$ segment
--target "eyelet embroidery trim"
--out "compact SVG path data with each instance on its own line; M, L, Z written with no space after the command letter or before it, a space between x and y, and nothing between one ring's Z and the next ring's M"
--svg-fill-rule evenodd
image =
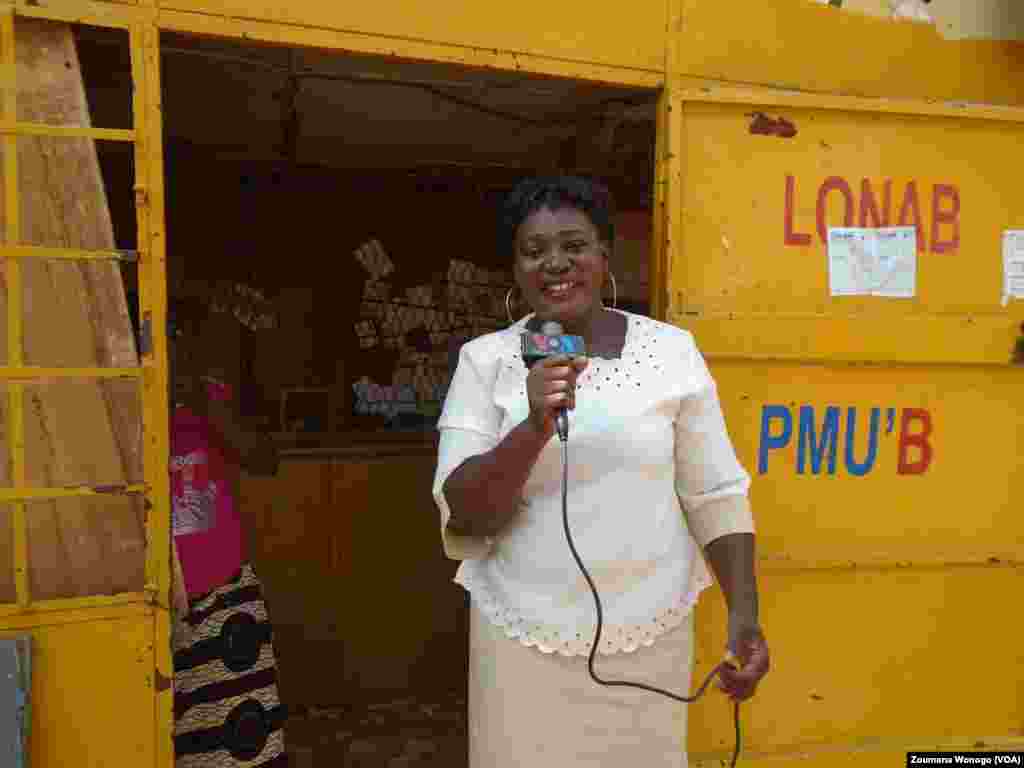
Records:
M507 609L494 599L486 585L467 574L456 578L457 582L471 593L479 608L492 625L502 630L507 637L516 640L525 647L533 647L545 654L557 654L568 657L589 655L593 640L594 625L572 635L540 622L530 621ZM620 625L603 625L601 642L597 653L604 655L634 652L640 648L652 646L658 638L677 628L691 612L702 591L710 585L710 581L705 578L700 580L696 588L682 596L673 607L662 612L653 619L642 624Z

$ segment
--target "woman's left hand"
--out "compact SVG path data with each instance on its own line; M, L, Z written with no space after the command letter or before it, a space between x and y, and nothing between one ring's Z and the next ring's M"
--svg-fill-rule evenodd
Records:
M734 658L734 663L740 665L726 664L721 669L719 687L736 702L747 700L753 696L760 681L770 670L770 653L763 631L755 621L732 616L729 621L729 638L728 647Z

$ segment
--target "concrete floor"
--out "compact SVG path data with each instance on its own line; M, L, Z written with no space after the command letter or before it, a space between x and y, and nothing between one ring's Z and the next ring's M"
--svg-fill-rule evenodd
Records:
M340 709L310 710L290 717L284 730L291 768L464 768L467 762L466 701L461 694L438 694L428 697L411 696L368 706Z

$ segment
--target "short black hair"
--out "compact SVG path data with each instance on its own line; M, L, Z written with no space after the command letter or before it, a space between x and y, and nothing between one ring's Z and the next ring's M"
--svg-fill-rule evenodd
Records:
M611 247L615 241L615 205L610 191L601 183L587 178L574 176L549 176L524 179L508 194L501 207L498 226L498 248L501 255L510 259L515 256L515 240L518 229L527 218L538 210L548 208L552 211L567 207L576 209L586 214L604 242Z

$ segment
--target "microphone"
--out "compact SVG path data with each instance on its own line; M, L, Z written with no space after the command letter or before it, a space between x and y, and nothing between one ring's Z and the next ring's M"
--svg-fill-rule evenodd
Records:
M581 336L563 335L562 325L553 321L545 321L542 326L542 333L523 332L522 337L522 356L525 364L529 369L538 362L550 357L560 355L576 356L585 354L585 343ZM566 442L568 435L568 419L565 407L558 409L556 416L556 428L560 440Z

